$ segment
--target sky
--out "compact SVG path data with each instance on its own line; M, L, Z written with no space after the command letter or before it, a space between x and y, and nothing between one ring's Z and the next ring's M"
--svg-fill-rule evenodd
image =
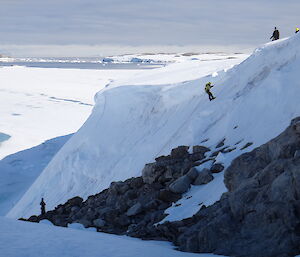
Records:
M98 55L126 51L167 51L192 50L214 48L241 48L254 47L268 41L275 25L279 28L282 36L288 36L294 33L294 29L300 25L299 13L300 5L299 0L201 0L0 0L0 53L16 55L52 55L63 55L65 50L70 55Z

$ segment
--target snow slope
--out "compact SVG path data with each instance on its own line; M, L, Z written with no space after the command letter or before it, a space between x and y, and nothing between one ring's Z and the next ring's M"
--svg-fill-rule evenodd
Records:
M179 145L196 145L208 138L204 145L212 148L225 137L225 145L237 145L237 150L223 156L218 156L226 166L238 155L266 142L281 132L289 123L293 117L300 115L299 99L300 95L300 83L298 79L298 72L300 64L300 35L296 35L291 38L270 43L258 49L245 61L229 70L201 73L197 80L183 81L184 76L189 78L189 69L181 73L183 83L174 83L171 78L179 72L175 68L172 72L172 66L166 67L167 72L158 69L163 84L155 83L151 85L151 79L155 78L155 74L148 80L144 80L142 85L137 86L134 81L121 85L114 84L98 93L95 98L97 103L90 117L81 129L70 139L53 159L40 176L8 215L10 217L28 216L38 212L38 202L43 194L49 209L75 195L86 197L107 187L111 181L122 180L132 176L140 175L144 165L160 155L169 153L171 149ZM210 188L199 187L207 202L211 203L219 197L225 190L221 177L212 185L220 189L215 191ZM212 81L215 85L213 91L217 98L214 102L209 102L202 86L208 81ZM244 150L240 150L247 141L254 144ZM207 196L209 192L213 192L212 196ZM187 63L182 63L183 70ZM171 82L167 83L169 77Z
M40 145L19 152L6 157L0 161L0 216L6 214L17 202L28 189L35 180L36 179L58 151L72 135L63 136L46 141Z
M101 233L77 230L69 228L64 228L43 224L38 224L13 220L4 218L0 218L0 225L1 229L0 238L0 256L11 257L90 257L130 257L134 256L155 257L184 257L211 257L217 255L209 254L192 254L173 250L171 244L165 242L143 241L136 239L123 236L118 236Z

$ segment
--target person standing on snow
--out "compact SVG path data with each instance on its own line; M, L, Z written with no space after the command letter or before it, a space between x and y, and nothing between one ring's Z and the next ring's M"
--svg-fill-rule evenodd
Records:
M40 203L41 209L41 215L44 215L46 212L46 208L45 210L46 203L45 203L43 198L42 198Z
M210 101L216 98L216 97L213 96L211 92L212 91L210 91L213 86L211 83L212 82L208 82L205 86L205 92L208 94L209 98Z
M272 39L272 41L278 40L280 38L280 34L277 28L275 27L274 31L270 39Z
M299 32L299 28L297 26L295 33L298 33Z

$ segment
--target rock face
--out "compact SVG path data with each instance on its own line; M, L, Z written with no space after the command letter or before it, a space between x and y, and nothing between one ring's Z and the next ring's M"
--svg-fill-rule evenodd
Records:
M142 177L131 178L123 182L113 182L109 188L96 195L90 196L85 202L79 197L73 198L43 215L30 217L28 221L37 222L46 219L59 226L66 226L70 223L78 222L87 227L96 227L98 231L119 234L124 234L145 239L153 239L168 240L174 243L182 251L201 253L214 253L228 256L245 257L277 257L294 256L300 253L300 117L293 120L288 128L276 138L248 153L243 154L234 160L224 173L224 179L228 192L222 195L221 199L210 207L203 206L193 217L179 221L165 223L153 226L165 217L164 211L180 198L189 188L191 184L198 185L209 183L213 178L212 173L220 172L224 169L223 165L216 163L209 168L199 171L194 167L209 160L214 160L211 153L207 159L204 154L211 150L201 146L194 146L192 155L188 151L188 147L182 146L172 150L170 155L156 158L156 162L147 164L143 170Z
M188 226L173 225L173 231L185 231L177 236L173 243L178 245L180 250L195 252L211 252L224 255L249 257L254 256L275 257L294 256L300 253L300 159L297 153L300 149L300 117L293 120L290 126L280 135L274 139L249 153L244 154L234 160L231 165L225 172L225 183L229 191L223 195L220 201L209 207L201 210L195 215Z

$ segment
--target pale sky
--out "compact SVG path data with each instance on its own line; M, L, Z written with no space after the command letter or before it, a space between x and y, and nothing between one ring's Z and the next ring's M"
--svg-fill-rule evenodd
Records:
M73 49L74 53L93 55L94 50L98 53L101 49L105 53L113 49L134 51L134 49L174 49L175 51L181 47L188 50L203 49L215 46L242 48L246 46L256 46L268 41L275 25L279 28L282 37L293 35L295 27L300 26L300 0L294 0L143 0L0 0L0 53L6 53L18 55L43 55L48 52L54 54L60 52L68 45L73 45L68 49L69 53Z

